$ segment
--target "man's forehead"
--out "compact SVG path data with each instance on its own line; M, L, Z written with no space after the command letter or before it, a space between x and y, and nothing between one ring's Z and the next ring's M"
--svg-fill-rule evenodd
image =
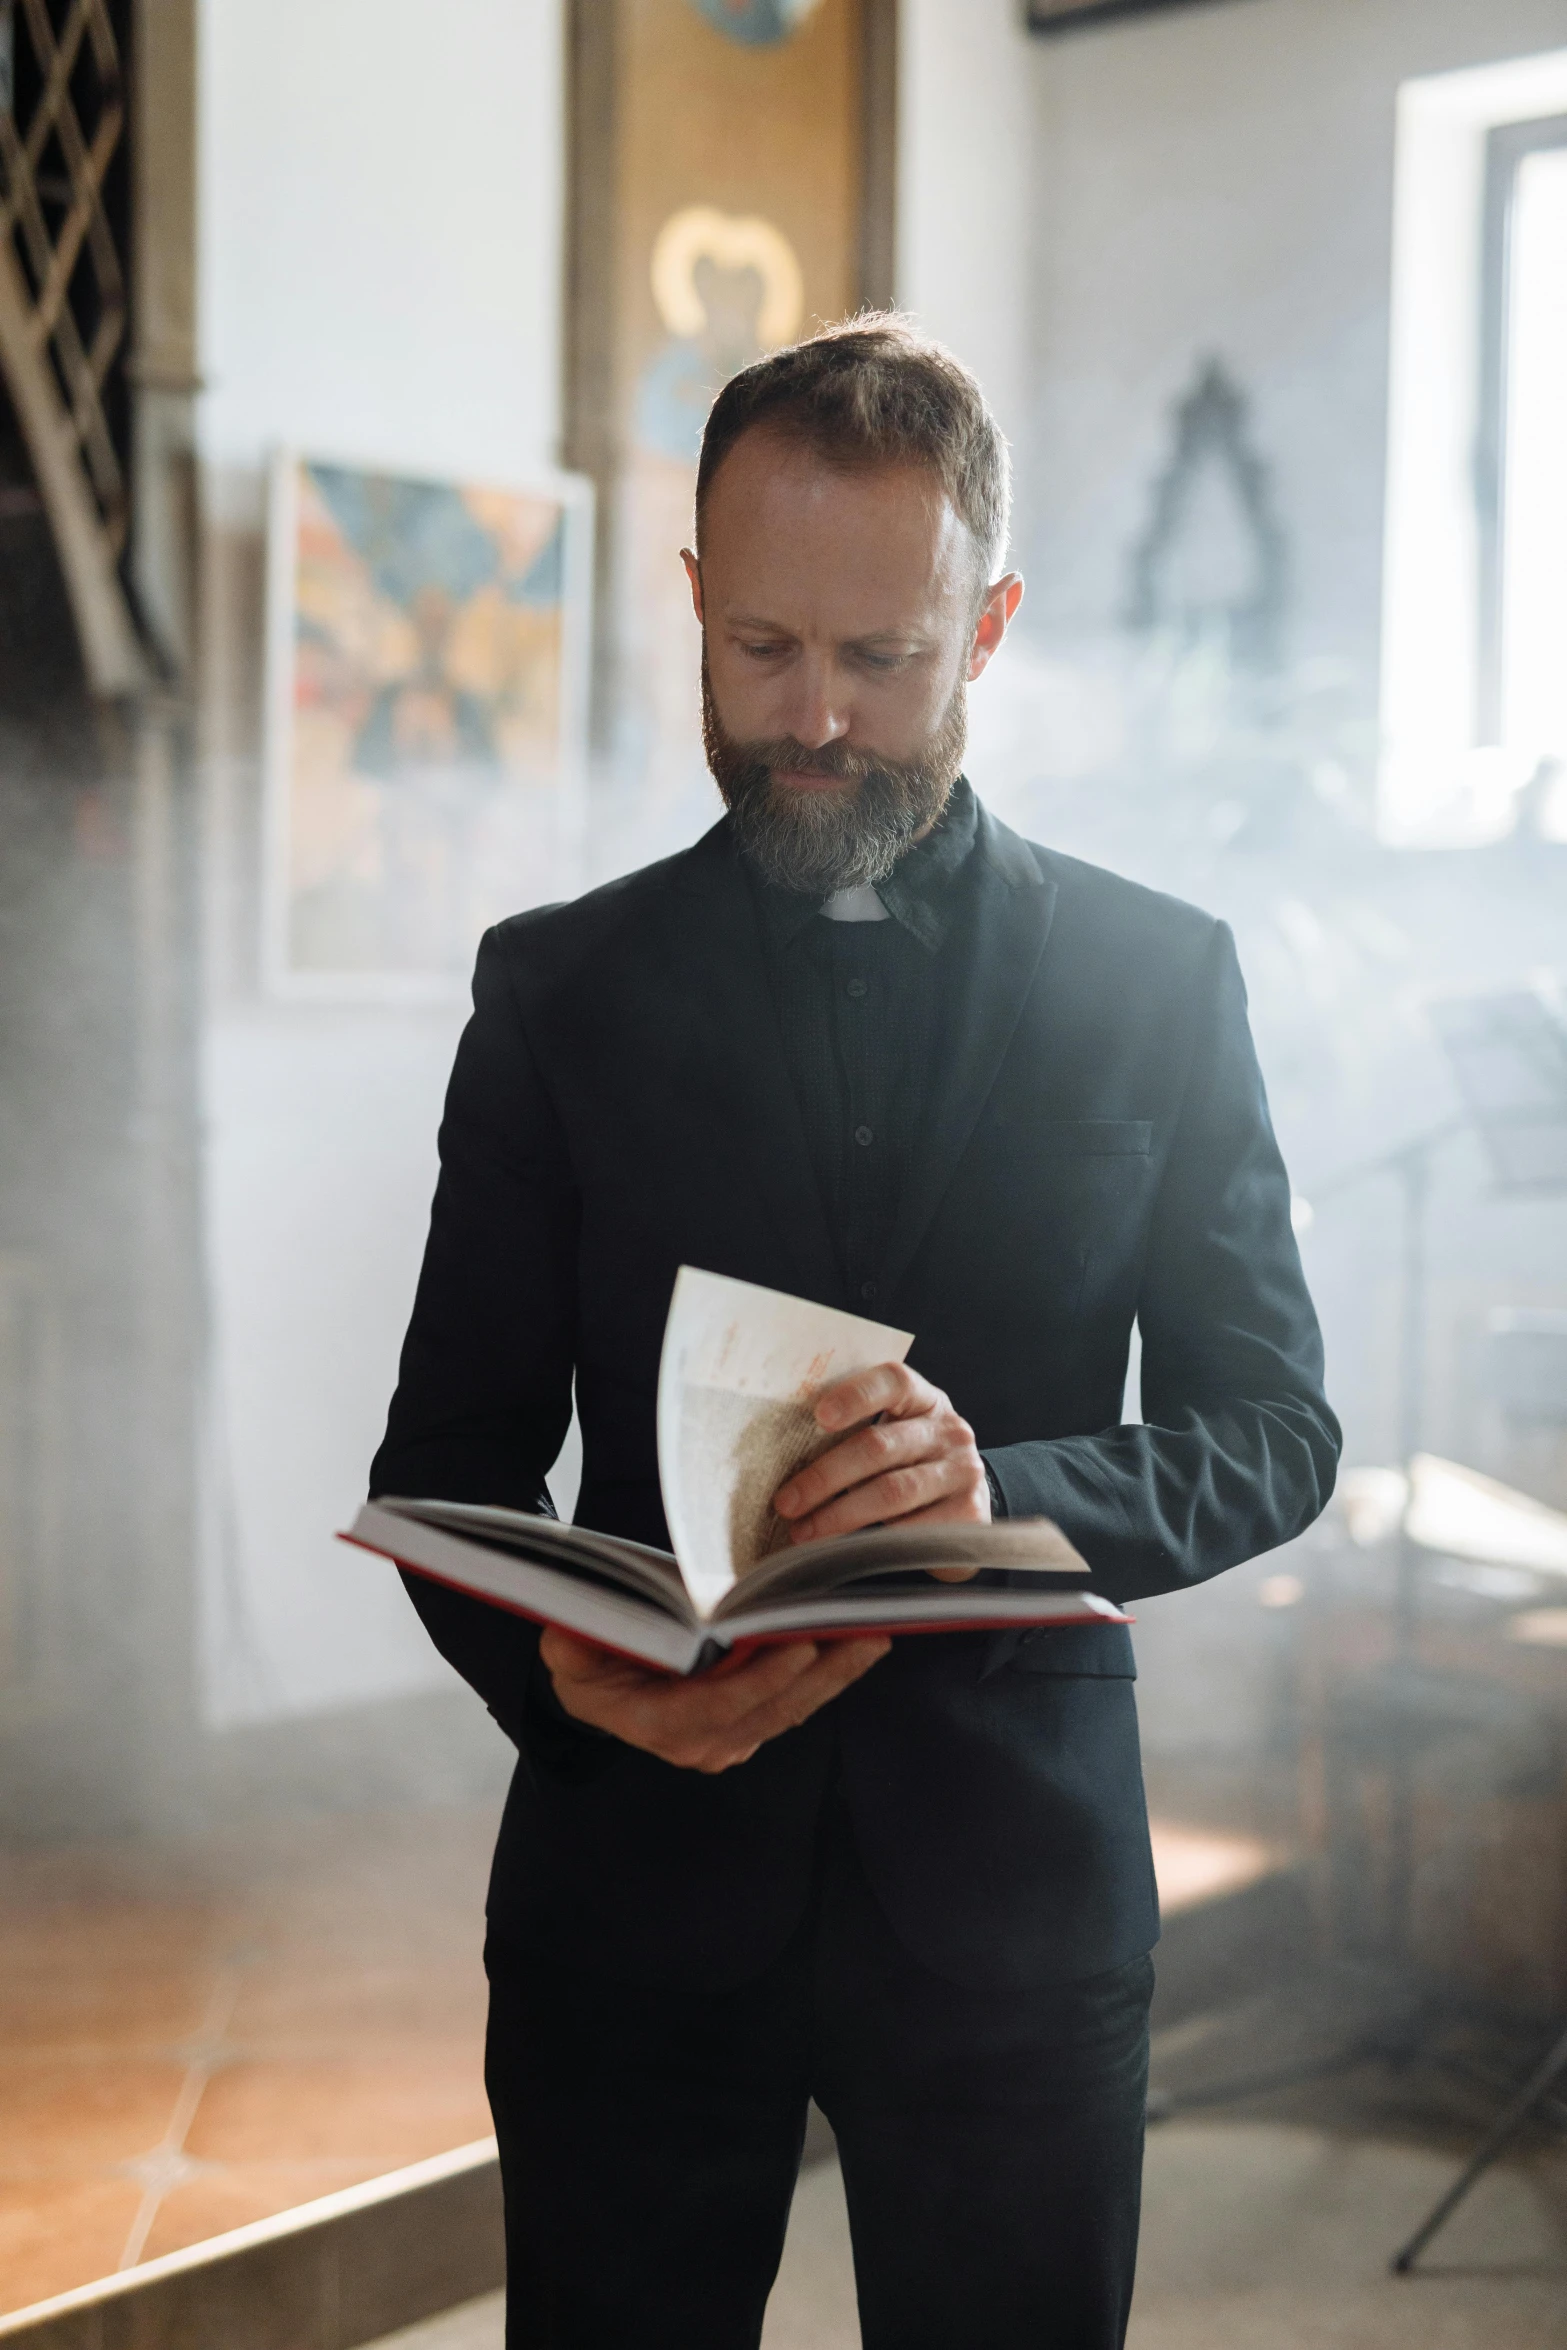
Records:
M874 509L882 521L908 533L945 537L968 534L938 473L926 465L902 461L841 462L801 440L759 428L743 434L723 460L706 492L703 515L704 535L754 534L759 506L801 522L835 523Z
M966 591L973 564L973 539L937 476L924 467L891 464L849 468L832 464L813 451L756 434L745 436L720 467L704 505L701 554L726 613L763 617L757 598L765 582L773 594L808 588L838 604L921 606Z

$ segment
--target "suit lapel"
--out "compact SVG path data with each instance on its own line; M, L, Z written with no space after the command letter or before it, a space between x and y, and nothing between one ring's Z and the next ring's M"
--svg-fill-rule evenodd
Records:
M842 1277L787 1063L756 911L723 821L670 867L672 885L663 902L665 962L678 987L690 1024L682 1059L697 1072L698 1084L737 1157L749 1166L757 1195L794 1271L800 1294L825 1302L839 1301Z
M1016 1029L1043 955L1055 906L1057 883L1044 877L1026 845L981 807L974 857L975 903L942 957L952 957L935 1071L917 1146L906 1175L881 1275L881 1296L890 1302L928 1229L982 1113Z

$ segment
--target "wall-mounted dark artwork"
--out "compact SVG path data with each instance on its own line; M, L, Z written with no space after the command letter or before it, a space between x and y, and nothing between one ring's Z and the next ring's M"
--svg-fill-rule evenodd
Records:
M1189 641L1221 639L1229 658L1240 668L1265 669L1276 663L1285 602L1287 557L1285 535L1274 510L1269 470L1251 445L1247 399L1219 360L1211 357L1201 364L1191 388L1173 407L1173 445L1168 462L1154 484L1147 528L1133 552L1127 623L1137 633L1165 632Z
M1029 0L1027 21L1029 29L1048 36L1111 19L1166 11L1173 7L1191 7L1195 0Z

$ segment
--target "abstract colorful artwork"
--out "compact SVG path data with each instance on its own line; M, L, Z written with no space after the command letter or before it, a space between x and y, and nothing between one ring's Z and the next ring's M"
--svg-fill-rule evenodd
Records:
M576 886L591 558L591 490L571 476L530 488L493 488L405 478L309 458L280 458L274 474L269 625L267 975L279 992L343 997L440 995L464 986L482 929L506 913L569 893Z

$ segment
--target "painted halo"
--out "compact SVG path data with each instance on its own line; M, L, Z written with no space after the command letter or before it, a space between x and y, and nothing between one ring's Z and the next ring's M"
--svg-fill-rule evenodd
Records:
M774 349L790 341L799 328L804 305L804 287L799 261L786 235L759 215L735 216L704 205L679 210L666 220L655 238L651 260L652 291L663 322L672 335L686 340L700 337L706 324L706 310L695 279L696 263L705 258L724 270L755 268L764 289L755 327L762 349Z

